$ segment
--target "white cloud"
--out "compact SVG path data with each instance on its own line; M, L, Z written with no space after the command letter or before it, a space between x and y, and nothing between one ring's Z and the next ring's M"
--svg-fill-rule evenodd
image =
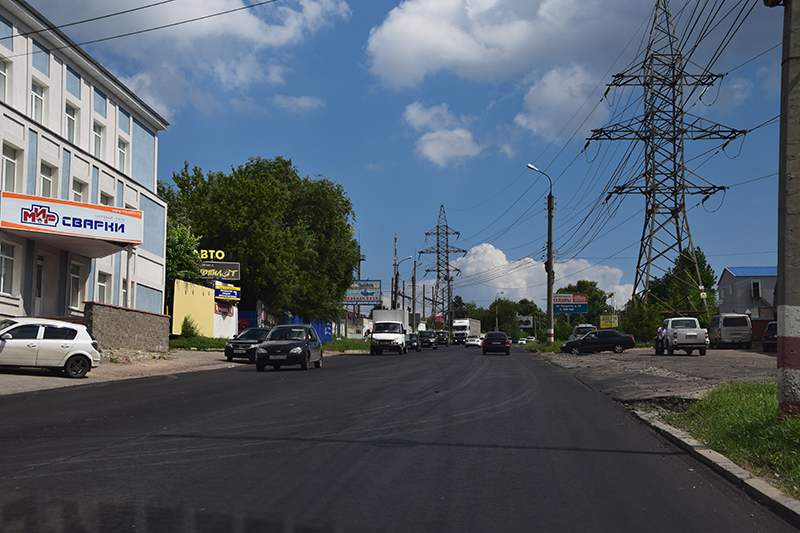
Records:
M288 111L298 113L305 112L324 107L326 106L324 100L317 98L305 96L297 97L291 97L280 95L276 95L274 98L275 105Z
M597 86L597 81L582 67L574 64L566 67L556 67L548 72L530 88L524 98L524 109L513 119L516 124L548 140L553 140L565 126L569 124L580 108L587 102L587 98ZM583 127L579 137L587 137L593 127L598 127L604 123L608 114L605 107L600 107ZM578 121L582 120L591 108L587 106L577 116ZM567 128L568 134L572 134L574 129Z
M403 115L403 119L417 131L431 130L421 136L416 142L415 147L418 154L442 167L448 164L451 160L476 156L482 151L483 147L476 143L471 132L463 127L463 123L468 122L466 118L457 118L450 112L446 103L426 109L419 101L408 105Z
M454 283L454 293L462 296L465 301L473 301L481 307L493 301L499 292L504 292L503 297L517 301L524 298L533 302L541 309L546 308L546 275L543 262L528 258L512 261L508 259L504 252L490 244L485 243L472 248L466 256L453 261L453 265L461 270L461 275L456 277ZM556 262L554 289L576 283L579 280L596 281L600 289L608 293L615 293L617 305L619 309L630 299L633 289L632 285L620 283L624 273L621 269L603 265L594 265L585 260L572 260L562 263ZM470 278L483 280L481 284L471 285ZM609 299L609 303L613 305L613 299Z

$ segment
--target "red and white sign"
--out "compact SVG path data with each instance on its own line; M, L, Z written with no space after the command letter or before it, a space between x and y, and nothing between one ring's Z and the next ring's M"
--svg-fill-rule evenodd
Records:
M215 312L222 315L231 316L235 313L232 305L221 304L219 303L215 303Z
M143 211L38 197L7 192L3 192L0 198L0 228L48 233L55 235L75 236L110 241L141 244L143 233Z
M553 294L553 303L570 304L588 304L588 294Z

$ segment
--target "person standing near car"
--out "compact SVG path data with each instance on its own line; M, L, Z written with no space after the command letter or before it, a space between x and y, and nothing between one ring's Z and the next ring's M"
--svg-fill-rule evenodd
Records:
M656 336L655 347L656 355L663 355L664 351L664 343L665 329L662 323L657 330Z

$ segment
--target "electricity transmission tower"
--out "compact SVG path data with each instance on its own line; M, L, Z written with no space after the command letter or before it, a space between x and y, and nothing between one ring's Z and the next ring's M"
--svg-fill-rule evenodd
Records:
M685 57L670 14L668 0L657 0L649 41L644 60L621 74L616 74L609 87L635 86L643 88L643 114L601 129L593 130L589 140L644 141L644 172L627 183L615 187L608 195L641 194L645 196L646 209L634 284L634 295L644 302L650 297L667 306L671 312L682 314L704 314L710 319L707 302L687 217L685 200L687 195L702 195L703 200L725 188L713 185L687 170L684 161L684 141L701 139L731 140L745 134L745 130L734 130L690 114L684 108L687 94L699 87L710 87L719 76L706 72L691 74L685 71L687 64L697 67ZM653 294L657 280L666 282L667 274L674 267L672 274L680 280L683 289L679 307Z
M450 265L449 254L454 253L461 253L465 255L468 251L450 246L449 239L451 235L460 236L460 233L450 228L447 223L444 206L441 204L436 228L426 233L426 237L436 235L436 245L427 249L420 251L419 254L436 254L436 269L426 269L426 273L435 271L437 275L436 289L433 295L432 316L435 322L438 310L442 316L443 324L452 329L452 277L451 272L460 273L460 270Z

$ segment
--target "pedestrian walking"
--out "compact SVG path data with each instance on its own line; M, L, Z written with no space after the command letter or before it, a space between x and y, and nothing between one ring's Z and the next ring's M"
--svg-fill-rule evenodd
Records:
M664 343L665 329L662 323L657 329L655 343L655 349L656 355L663 355L664 351Z

